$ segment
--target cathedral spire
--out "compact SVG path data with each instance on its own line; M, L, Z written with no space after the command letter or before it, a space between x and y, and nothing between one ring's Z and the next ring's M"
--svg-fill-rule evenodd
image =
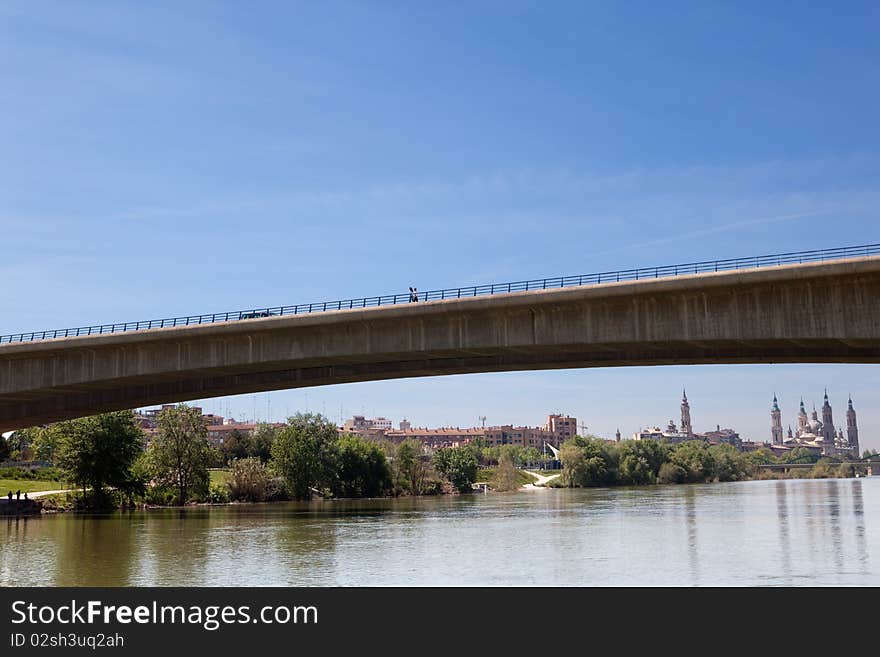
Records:
M686 396L686 390L683 389L683 396L681 404L681 424L680 429L681 433L689 437L693 436L693 432L692 428L689 403Z

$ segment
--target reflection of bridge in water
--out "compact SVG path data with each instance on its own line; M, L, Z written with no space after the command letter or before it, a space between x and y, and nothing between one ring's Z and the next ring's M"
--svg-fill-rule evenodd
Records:
M373 380L468 373L586 367L717 363L828 362L880 363L880 244L865 247L655 268L428 292L415 304L398 295L83 328L43 331L0 338L0 431L111 410L253 392Z

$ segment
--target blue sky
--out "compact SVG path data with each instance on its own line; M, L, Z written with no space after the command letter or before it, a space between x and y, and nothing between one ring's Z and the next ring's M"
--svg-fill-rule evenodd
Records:
M0 1L0 227L4 256L0 265L0 333L214 311L420 289L865 243L880 242L880 95L877 3L836 3L819 8L805 3L291 2L28 2ZM851 392L859 414L863 445L880 448L880 375L877 366L755 366L606 369L475 375L347 385L205 401L210 411L275 418L308 407L336 417L362 411L427 425L513 422L535 425L551 410L574 413L594 432L607 435L677 418L680 389L688 387L696 430L729 425L758 440L769 435L769 400L778 392L786 423L793 420L800 395L818 402L826 385L839 418Z

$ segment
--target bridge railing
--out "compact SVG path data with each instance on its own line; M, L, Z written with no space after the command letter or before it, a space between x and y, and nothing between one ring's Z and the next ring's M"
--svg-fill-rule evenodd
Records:
M597 273L432 290L418 293L418 301L428 301L483 296L515 292L574 287L616 282L663 278L703 273L845 259L850 258L880 255L880 243L829 249L784 253L751 257L695 262L672 265L601 272ZM392 305L411 302L410 292L350 299L212 313L197 315L29 332L0 336L0 343L25 342L77 336L106 334L243 320Z

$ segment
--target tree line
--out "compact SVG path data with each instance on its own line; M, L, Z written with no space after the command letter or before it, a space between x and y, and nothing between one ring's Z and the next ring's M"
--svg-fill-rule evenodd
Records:
M739 481L748 479L778 477L783 475L760 470L758 466L774 464L813 464L813 468L798 471L784 476L824 477L831 476L853 476L853 466L844 465L841 457L822 457L809 449L797 448L778 458L768 449L764 448L751 452L742 452L728 444L711 445L699 439L673 444L650 440L629 440L613 443L590 436L577 436L563 443L559 454L562 470L561 477L551 485L569 487L701 483ZM875 456L875 452L866 452L863 458L868 459Z
M375 497L393 495L421 495L455 491L469 492L476 477L477 461L474 450L439 450L430 458L420 441L408 440L399 444L371 441L353 434L340 434L335 424L319 414L298 414L289 418L285 426L259 425L252 434L235 432L217 449L206 439L208 430L199 411L183 404L161 410L150 441L132 411L119 411L29 429L16 433L14 446L57 466L65 480L78 487L77 506L92 508L139 504L178 505L193 502L304 500L314 497ZM211 485L210 469L226 465L228 472L225 482ZM7 451L11 447L0 438Z

